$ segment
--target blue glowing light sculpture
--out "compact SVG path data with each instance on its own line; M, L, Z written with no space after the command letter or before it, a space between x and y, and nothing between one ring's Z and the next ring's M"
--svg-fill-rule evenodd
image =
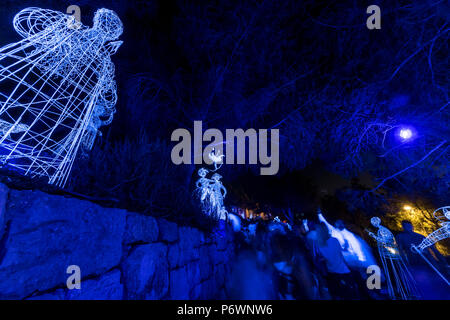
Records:
M367 233L377 241L379 254L383 265L383 269L386 276L389 296L394 300L399 299L404 300L415 299L419 297L419 295L415 280L404 262L399 250L395 237L389 229L381 225L381 220L377 217L371 217L371 224L379 230L376 235L370 231Z
M114 65L109 57L118 50L123 41L116 41L123 32L123 25L116 13L107 9L99 9L95 14L92 29L75 21L73 16L50 10L37 8L26 8L18 13L13 20L14 27L23 40L0 48L0 164L16 170L25 175L47 177L49 183L64 186L78 151L86 151L92 148L96 136L100 134L98 127L111 123L117 99Z

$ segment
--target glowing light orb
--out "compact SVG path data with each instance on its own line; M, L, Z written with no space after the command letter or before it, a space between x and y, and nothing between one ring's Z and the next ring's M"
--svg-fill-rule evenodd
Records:
M411 129L401 129L399 134L401 138L405 140L409 140L412 136L412 132Z
M409 205L405 205L404 204L403 209L407 211L411 211L412 209L413 208Z

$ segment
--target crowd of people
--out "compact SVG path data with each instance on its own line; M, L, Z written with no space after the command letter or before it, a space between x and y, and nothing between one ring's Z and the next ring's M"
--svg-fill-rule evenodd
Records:
M329 224L320 213L316 221L306 221L293 225L282 222L278 219L268 221L261 219L254 221L247 221L241 218L239 230L236 234L238 238L237 258L231 274L227 290L231 299L254 299L289 300L300 299L323 300L389 299L385 291L367 287L367 266L378 265L370 248L365 241L347 230L343 222L338 220L334 225ZM410 237L415 236L406 224L404 233L400 235L399 240L402 244L410 241Z
M350 269L345 261L341 245L337 239L331 236L328 226L323 222L318 221L305 224L291 225L278 221L266 221L262 219L242 227L241 232L237 233L239 238L240 236L237 261L232 273L229 291L231 298L240 299L280 299L284 300L297 299L358 299L371 297L365 288L364 280L359 270L355 268Z

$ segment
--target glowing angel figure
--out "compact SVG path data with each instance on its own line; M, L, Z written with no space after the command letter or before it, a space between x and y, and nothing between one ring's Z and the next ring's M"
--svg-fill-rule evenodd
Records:
M211 186L212 192L210 201L213 211L215 211L217 216L221 217L226 211L224 205L224 199L227 193L226 188L225 188L220 180L223 177L219 174L215 172L212 177L213 182Z
M211 188L212 180L205 177L210 172L206 169L203 168L199 169L198 174L200 177L196 182L196 190L201 201L202 202L209 198L212 191Z
M111 123L117 98L114 76L115 71L110 56L117 51L123 41L116 41L123 32L122 23L116 13L107 9L99 9L95 14L92 29L74 21L74 17L55 11L37 8L26 8L18 13L13 20L14 27L23 40L0 48L0 164L27 175L48 177L49 182L61 186L65 184L77 153L91 149L98 132L99 127Z
M378 229L377 235L371 232L368 232L370 236L374 238L377 242L379 252L387 282L389 296L393 299L398 299L407 300L418 297L418 293L414 279L405 264L400 254L396 240L391 231L385 227L381 225L381 220L377 217L371 217L371 224Z
M214 171L216 171L222 166L223 162L223 157L226 155L221 155L219 150L216 155L216 152L214 147L211 152L208 154L208 158L212 161L215 169Z
M411 249L415 252L420 254L421 256L444 281L450 286L450 282L446 278L423 254L423 251L427 248L435 244L437 242L449 238L450 232L450 206L446 206L437 209L433 212L433 216L438 220L439 220L442 227L436 230L427 236L420 244L416 245L412 244Z
M214 173L210 179L206 177L209 172L210 171L202 167L198 172L200 177L196 183L196 192L201 201L202 211L209 216L219 220L228 220L228 212L224 205L224 201L227 191L220 180L222 177L218 173ZM220 149L217 153L214 147L208 155L208 156L215 168L210 172L215 172L222 166L224 155L220 155Z
M228 213L224 205L224 198L226 195L226 190L221 181L220 182L221 176L216 173L210 179L206 177L209 171L205 168L201 168L198 172L199 178L196 183L196 193L200 200L202 209L205 214L214 218L219 219L226 219Z

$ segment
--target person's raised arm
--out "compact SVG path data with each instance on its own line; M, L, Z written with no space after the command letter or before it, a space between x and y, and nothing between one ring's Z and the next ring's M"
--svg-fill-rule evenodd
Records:
M320 209L318 211L318 217L319 221L323 222L327 227L330 233L333 232L334 228L331 224L330 225L324 217Z

